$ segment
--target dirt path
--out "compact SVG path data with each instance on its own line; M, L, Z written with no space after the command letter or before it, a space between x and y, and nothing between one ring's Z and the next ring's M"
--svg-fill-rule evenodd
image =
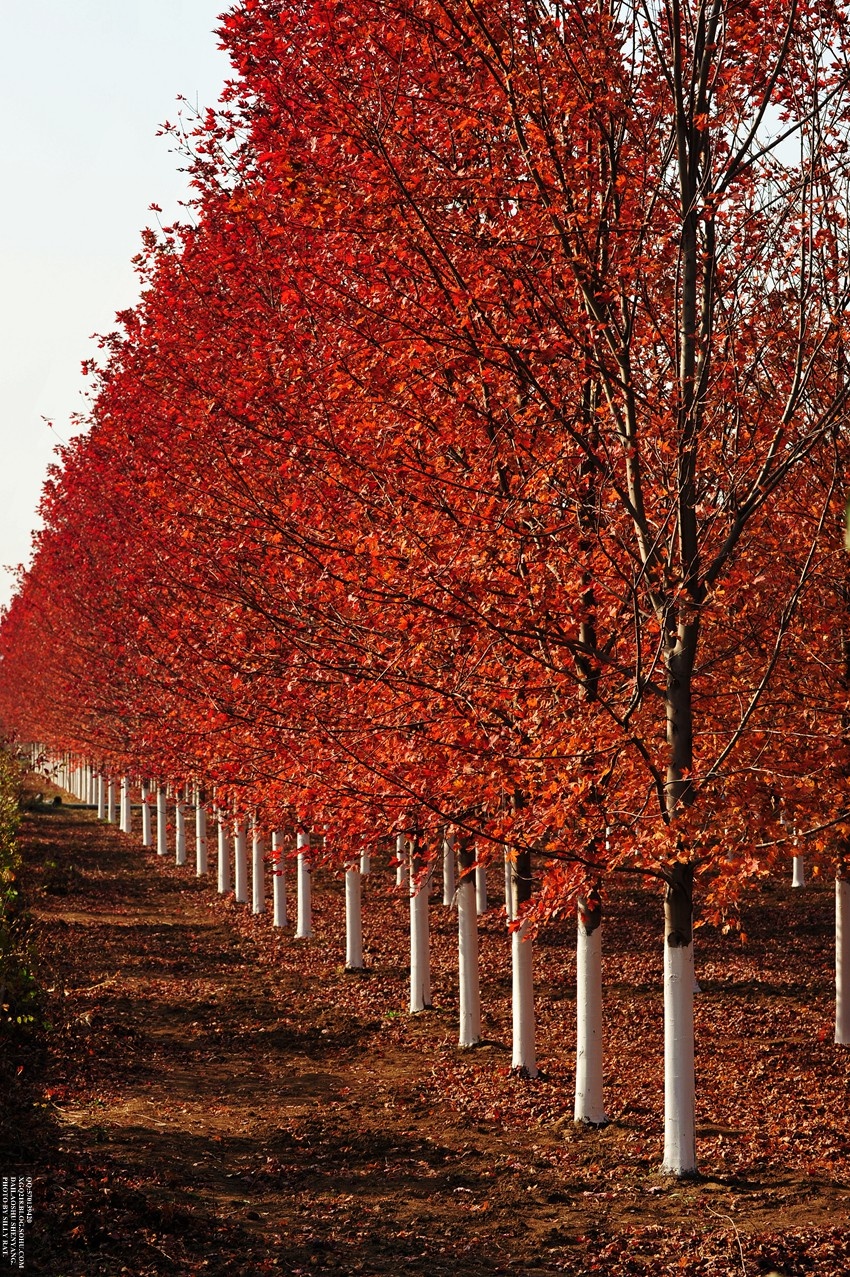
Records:
M316 940L298 945L216 897L209 884L163 862L83 808L67 804L28 811L23 835L30 899L53 1030L29 1087L36 1106L20 1133L24 1166L35 1178L35 1219L27 1237L27 1271L66 1277L121 1274L455 1274L656 1273L757 1274L781 1263L783 1273L839 1274L850 1270L849 1185L842 1172L815 1174L790 1166L755 1177L723 1172L723 1150L741 1129L723 1121L702 1128L703 1138L718 1141L714 1170L696 1185L673 1185L653 1173L657 1154L648 1110L634 1021L612 1029L612 1050L630 1050L635 1076L615 1122L602 1134L573 1131L566 1066L533 1085L509 1077L501 923L482 929L482 951L494 951L486 996L492 1042L470 1056L455 1051L452 993L437 982L437 1012L412 1019L403 1014L403 911L384 889L373 888L372 911L385 910L369 945L373 974L357 977L342 972L338 886L318 882ZM541 980L555 1007L560 996L549 966L568 959L541 951ZM436 962L448 956L453 923L434 936ZM633 983L623 1002L633 1011L644 997ZM656 1052L658 1027L646 1029L647 1046Z
M440 1112L435 1132L420 1053L388 1043L376 1045L382 1027L331 1003L316 1022L299 1022L298 1007L316 1013L309 980L267 966L224 909L214 909L209 888L167 867L83 809L68 805L31 814L25 839L31 870L42 878L35 913L56 1028L43 1084L56 1142L37 1171L42 1208L51 1218L51 1237L34 1225L29 1248L29 1269L69 1277L79 1274L351 1272L494 1273L507 1270L475 1220L494 1211L485 1198L494 1173L491 1134L484 1149L462 1115ZM525 1158L523 1135L499 1141L500 1160ZM528 1227L505 1218L501 1227L522 1242Z

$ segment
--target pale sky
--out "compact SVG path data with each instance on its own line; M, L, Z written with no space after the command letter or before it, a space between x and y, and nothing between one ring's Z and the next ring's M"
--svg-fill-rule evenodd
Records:
M0 0L0 158L3 192L0 207L0 607L9 601L15 582L7 568L27 561L42 483L58 436L69 439L71 414L86 408L80 362L97 351L90 335L113 329L115 312L131 306L139 294L131 259L139 250L141 229L156 222L150 204L161 205L165 222L177 216L188 185L168 139L155 137L160 123L176 118L180 94L202 108L216 103L230 66L213 33L230 0ZM42 421L43 416L54 422L56 434Z

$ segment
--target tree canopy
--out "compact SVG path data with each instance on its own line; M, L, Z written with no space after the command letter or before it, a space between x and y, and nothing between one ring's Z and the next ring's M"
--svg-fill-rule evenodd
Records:
M715 910L725 912L743 880L787 853L791 825L816 855L836 858L846 832L843 512L847 386L848 19L838 5L667 1L641 5L530 0L367 0L359 5L245 0L221 18L235 76L220 107L200 118L186 140L194 189L192 223L145 235L140 302L102 344L87 433L62 450L45 492L33 563L2 623L0 709L6 729L140 774L205 783L237 803L325 830L330 856L387 829L459 827L487 846L542 853L541 913L562 907L588 879L619 868L662 873L682 859L705 868Z

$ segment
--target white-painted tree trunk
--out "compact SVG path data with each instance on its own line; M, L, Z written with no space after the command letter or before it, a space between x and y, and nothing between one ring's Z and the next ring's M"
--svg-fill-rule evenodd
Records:
M116 823L116 788L114 780L110 777L107 787L107 803L106 818L109 823Z
M504 872L505 894L505 904L506 918L508 922L513 921L516 916L516 907L514 897L513 868L513 864L510 858L509 850L506 846L504 849Z
M310 859L310 833L305 831L299 831L297 835L297 910L295 939L309 939L312 935L312 913Z
M234 822L233 832L234 840L234 889L235 901L240 904L247 904L249 899L248 892L247 824L245 817L239 817Z
M409 883L409 857L407 839L406 833L398 833L396 836L396 884L401 887L408 887Z
M455 898L456 888L455 855L455 833L448 832L444 835L442 847L442 859L443 905L448 908L452 906Z
M371 870L371 861L370 852L367 850L362 850L360 857L360 871L361 875L369 875Z
M175 850L176 864L181 866L187 863L186 838L185 799L184 790L180 788L175 795Z
M850 1045L850 881L837 876L835 885L835 1044Z
M164 785L157 785L157 854L163 856L167 854L167 794Z
M226 817L224 812L218 808L216 816L217 824L217 843L218 847L217 866L217 887L218 893L223 895L229 893L231 886L230 844Z
M151 811L149 787L147 782L142 782L141 791L142 813L142 845L147 848L153 846Z
M416 882L422 866L415 854L411 858L410 884L410 1013L417 1013L431 1007L430 951L428 877Z
M529 924L526 919L511 935L512 971L512 1023L513 1029L512 1068L524 1071L531 1079L537 1076L533 979L533 952L531 939L526 939ZM517 910L531 899L532 891L531 852L524 851L517 854L513 866L513 895Z
M205 804L200 793L196 791L195 803L196 876L205 876L208 871L208 847L207 824L207 813Z
M601 904L597 892L590 892L587 898L579 901L577 933L576 997L576 1063L574 1119L576 1123L598 1126L607 1122L603 1101L603 1032L601 918Z
M512 1014L513 1036L512 1069L523 1070L531 1079L537 1076L533 982L532 941L525 938L529 922L525 921L511 934L512 952Z
M255 915L264 913L266 909L265 888L265 843L263 835L258 826L255 818L253 823L252 846L252 911Z
M792 888L801 888L805 887L805 879L804 858L798 855L794 855L792 861Z
M664 978L665 1039L665 1135L662 1171L677 1176L687 1176L696 1173L695 1136L695 1096L693 1010L693 945L671 947L668 943L665 947Z
M280 928L287 927L287 902L285 868L285 859L283 849L283 831L275 831L272 836L273 872L272 880L273 888L273 926Z
M692 913L693 868L678 862L673 868L668 884L665 905L664 1004L665 1107L663 1172L680 1177L696 1174L693 990L694 980Z
M460 866L462 875L454 893L457 901L458 929L459 1007L459 1047L464 1048L472 1047L481 1040L481 1014L478 943L478 926L474 875L469 871L474 860L474 852L460 852Z
M132 832L130 797L130 780L128 776L124 775L121 779L120 784L120 807L119 805L120 817L119 826L122 832L129 834Z
M488 908L486 866L483 864L478 864L475 870L475 885L477 913L480 915L486 914Z
M98 774L97 779L97 818L104 821L106 817L106 783L105 778L102 774Z
M346 933L346 958L345 965L347 970L363 970L361 882L361 872L356 864L347 866L345 875Z

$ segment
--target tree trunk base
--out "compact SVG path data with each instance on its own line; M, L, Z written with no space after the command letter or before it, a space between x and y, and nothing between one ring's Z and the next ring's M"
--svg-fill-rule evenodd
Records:
M678 1170L668 1169L663 1163L658 1169L657 1173L680 1182L693 1182L702 1180L704 1177L697 1169L687 1170Z
M524 1065L511 1065L510 1072L511 1075L525 1080L545 1080L545 1075L536 1064L530 1066Z

